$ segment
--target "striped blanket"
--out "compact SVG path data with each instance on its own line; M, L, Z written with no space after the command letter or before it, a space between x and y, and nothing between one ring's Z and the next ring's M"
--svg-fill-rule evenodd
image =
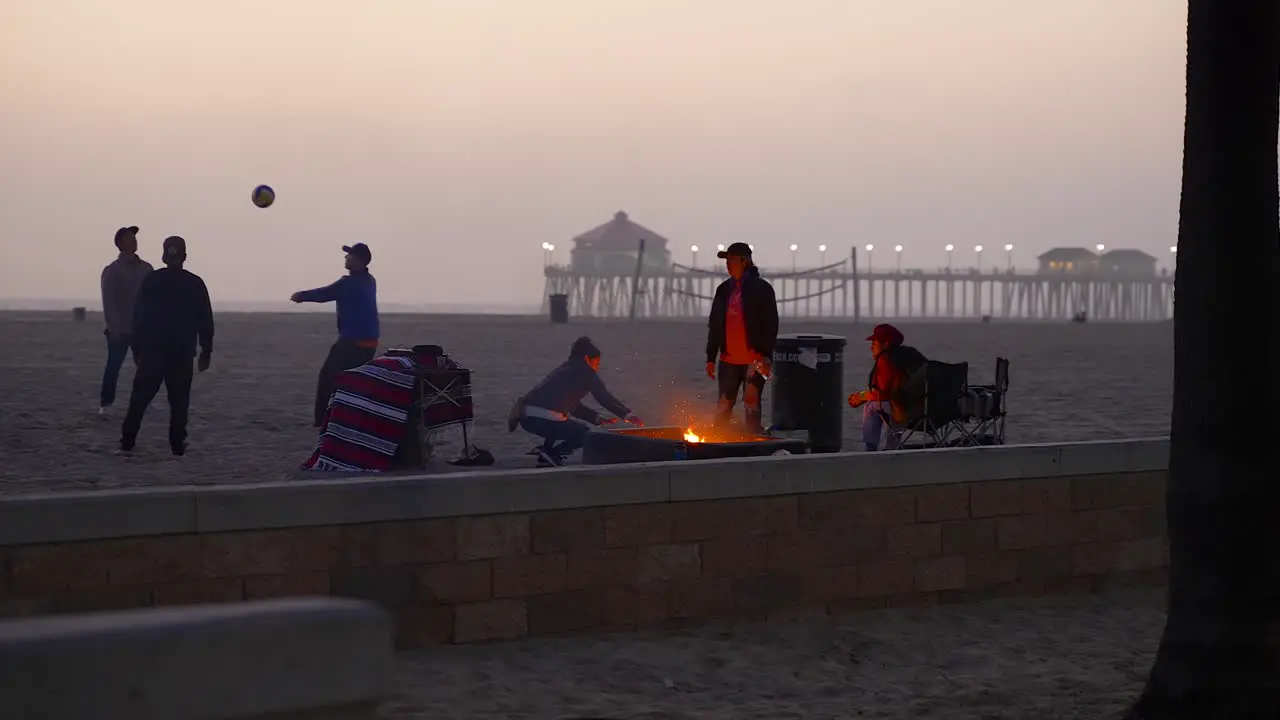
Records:
M327 411L316 448L302 467L306 470L360 472L380 472L389 470L408 429L406 425L415 406L420 374L437 369L422 367L413 356L389 356L383 355L362 366L340 373ZM454 422L470 421L470 401L469 372L465 392L468 401L466 417L457 417Z

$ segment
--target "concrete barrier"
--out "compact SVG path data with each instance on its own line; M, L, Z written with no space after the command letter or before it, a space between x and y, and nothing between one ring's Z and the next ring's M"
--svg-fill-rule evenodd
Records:
M1165 575L1164 494L1169 442L1154 439L876 453L855 453L372 478L119 491L0 498L0 617L327 593L376 600L392 614L400 647L591 630L616 630L716 617L766 617L798 610L840 612L905 603L955 602L994 595L1092 590L1122 582L1160 582Z
M300 599L113 612L0 622L0 718L7 720L165 720L299 719L353 720L376 717L376 706L390 691L393 668L390 619L372 603L326 598Z

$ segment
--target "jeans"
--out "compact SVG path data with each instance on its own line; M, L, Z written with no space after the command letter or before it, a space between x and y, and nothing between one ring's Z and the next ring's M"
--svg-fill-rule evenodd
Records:
M133 449L146 410L161 386L165 386L168 403L170 407L169 440L171 449L179 453L184 449L187 432L188 413L193 375L193 358L189 350L156 349L142 353L134 379L127 413L122 426L121 449Z
M377 347L361 345L353 341L340 338L332 346L318 374L314 413L314 427L322 427L331 397L335 390L337 377L341 372L362 366L374 358Z
M582 447L590 430L589 426L573 420L558 421L534 417L523 417L520 421L520 425L525 431L544 439L541 450L554 458L563 458Z
M743 401L745 409L747 429L751 432L759 433L763 431L761 411L761 401L765 380L760 374L751 372L751 366L731 364L721 361L718 366L717 381L719 398L717 408L716 425L724 425L728 423L737 400L739 389L743 389Z
M113 336L106 334L108 352L107 359L103 375L100 394L100 406L105 407L113 405L115 400L119 374L126 357L132 349L128 336ZM133 350L133 358L136 366L137 360L136 350Z
M862 440L867 451L878 451L881 447L881 442L885 427L885 417L891 414L890 402L883 401L881 402L869 402L862 406ZM889 428L889 447L895 446L902 431Z

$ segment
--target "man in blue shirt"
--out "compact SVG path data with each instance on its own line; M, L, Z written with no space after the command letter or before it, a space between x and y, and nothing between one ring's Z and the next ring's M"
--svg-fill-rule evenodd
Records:
M296 303L312 302L319 303L336 302L338 339L331 348L318 376L314 415L314 427L321 427L338 376L341 372L358 367L372 360L376 353L380 331L376 297L376 281L368 269L371 259L371 251L364 242L341 248L346 253L345 266L349 274L328 286L294 293L290 299Z

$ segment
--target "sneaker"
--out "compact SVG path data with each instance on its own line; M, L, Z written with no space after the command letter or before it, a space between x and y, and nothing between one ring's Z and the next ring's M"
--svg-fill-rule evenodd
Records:
M104 418L109 416L111 409L111 405L101 405L97 411L97 415Z
M187 448L186 442L178 446L172 446L171 451L172 455L177 456L184 456Z
M124 446L122 443L113 453L118 456L127 457L131 456L133 451L133 446Z
M542 468L559 467L563 464L563 459L539 449L537 453L537 467Z

